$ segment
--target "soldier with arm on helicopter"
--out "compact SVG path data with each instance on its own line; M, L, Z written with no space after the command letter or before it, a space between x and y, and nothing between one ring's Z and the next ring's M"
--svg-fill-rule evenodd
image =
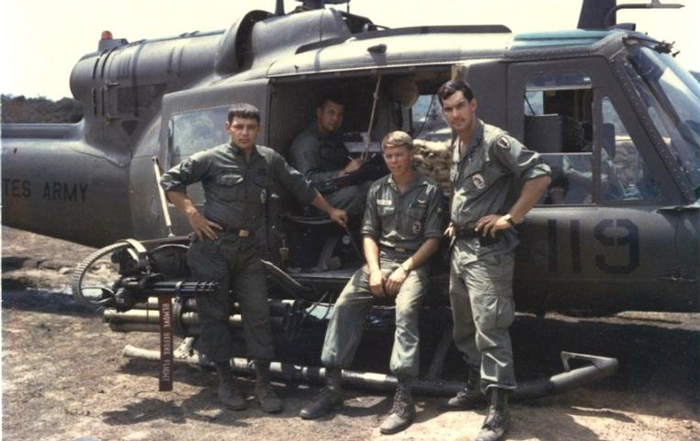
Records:
M340 129L343 122L345 110L344 99L338 95L327 95L319 103L316 109L316 118L309 127L297 135L290 148L290 163L301 172L304 176L318 187L330 203L345 210L351 215L360 215L364 209L364 203L367 191L371 182L366 180L353 185L341 186L332 184L357 171L362 167L363 161L359 158L351 159L347 149L340 139Z
M464 80L452 80L442 85L438 91L445 118L457 135L453 148L451 220L446 234L453 239L451 254L450 299L453 315L455 344L464 355L469 368L468 386L445 404L450 409L467 409L474 396L483 393L487 397L488 413L476 441L492 441L504 439L509 425L508 392L516 387L511 343L508 329L514 318L512 283L514 264L514 249L518 242L514 226L521 221L538 200L551 181L549 166L542 162L538 154L525 148L520 142L501 129L483 122L476 117L477 102L469 85Z
M331 206L300 173L289 166L280 154L267 147L256 145L255 141L260 130L260 114L257 108L249 104L235 104L229 110L225 128L230 136L230 142L195 154L162 175L161 184L170 200L180 212L186 216L193 230L192 241L186 258L195 279L219 282L220 288L217 295L197 296L197 307L200 319L200 338L204 355L214 363L219 377L218 399L228 408L245 409L246 402L234 385L229 361L233 354L233 335L227 323L234 303L230 290L241 307L245 340L249 358L254 359L257 378L254 394L265 412L278 412L282 410L282 401L276 396L269 383L269 366L274 351L269 311L265 274L256 245L255 232L263 226L265 206L273 181L278 180L302 202L311 204L330 215L335 222L345 226L348 217L344 211ZM200 181L204 187L205 199L203 214L196 208L185 192L187 186Z
M407 133L398 131L387 134L382 143L384 159L391 174L375 182L369 190L362 228L364 251L367 264L356 272L344 288L335 304L325 338L321 360L326 368L327 384L316 401L301 410L300 417L307 419L318 418L342 402L340 386L341 370L351 364L360 341L364 321L376 299L395 298L396 310L396 328L390 364L390 368L399 380L391 413L379 428L383 434L395 433L407 428L415 417L415 409L411 396L411 383L419 374L418 348L419 344L418 321L420 308L428 285L428 259L437 251L441 234L443 198L440 186L412 167L413 153L413 141Z

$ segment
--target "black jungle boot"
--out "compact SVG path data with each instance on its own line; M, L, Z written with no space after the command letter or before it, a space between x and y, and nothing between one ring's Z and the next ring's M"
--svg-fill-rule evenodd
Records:
M228 360L226 361L214 363L217 372L219 381L218 390L218 396L221 403L226 407L233 410L242 410L246 408L246 402L239 390L235 387L231 368Z
M323 416L342 403L341 392L341 379L342 375L340 369L332 369L326 368L326 376L327 384L321 391L319 395L314 402L303 408L300 412L300 417L304 419L314 419Z
M407 378L399 379L394 399L394 403L389 416L383 422L380 427L381 434L393 434L404 430L409 427L414 420L416 415L415 406L413 402L411 394L412 380Z
M269 361L255 360L256 384L254 393L257 400L258 400L263 411L267 413L276 413L282 411L283 407L283 402L275 393L270 383L269 369L270 363Z
M482 396L480 388L480 367L471 365L469 365L469 376L466 386L446 402L443 402L441 407L446 410L462 410L474 408L476 404L480 402Z
M500 441L504 439L509 427L510 418L508 408L508 399L509 391L501 388L492 387L487 390L488 408L487 415L481 430L475 441Z

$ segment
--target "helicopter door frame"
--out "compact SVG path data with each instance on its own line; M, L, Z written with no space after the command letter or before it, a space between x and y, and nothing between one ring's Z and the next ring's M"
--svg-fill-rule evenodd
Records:
M593 95L591 104L593 152L587 153L592 161L588 174L592 181L590 201L544 205L542 200L529 213L524 224L519 227L522 242L517 251L515 280L526 294L518 300L521 305L539 308L608 310L613 311L619 306L648 305L652 298L642 298L639 294L645 291L667 292L674 288L660 278L677 264L674 243L675 223L656 209L679 197L678 192L666 171L657 159L657 153L636 118L604 59L598 56L568 60L532 61L511 64L508 68L508 130L522 141L525 137L525 93L529 80L537 75L579 73L588 76ZM648 200L601 200L603 176L610 171L601 165L604 117L601 104L604 97L609 97L640 155L659 186L659 196ZM542 277L550 281L545 287L541 282ZM667 309L668 305L659 305L659 309ZM567 152L561 151L561 157L568 156ZM562 172L565 179L573 177Z
M170 94L164 96L162 109L163 121L159 138L159 161L164 171L176 165L173 160L176 147L174 138L176 119L183 117L183 121L188 120L187 116L191 115L196 118L188 118L195 123L199 122L196 117L199 113L204 116L198 120L204 120L204 130L219 130L224 136L215 135L216 141L210 141L201 146L197 145L197 127L188 128L188 135L191 139L189 145L198 151L210 148L227 141L224 125L226 120L228 107L235 103L245 102L255 105L260 111L262 130L256 143L263 146L269 137L269 129L266 123L270 100L269 79L261 79L242 82L233 82L221 83L214 86L207 85ZM191 231L186 219L178 214L174 205L167 203L175 232L184 233ZM202 188L198 185L190 192L196 207L201 207L204 201ZM178 159L183 160L196 151L191 149ZM165 232L164 223L159 221L160 232ZM217 120L221 118L220 122L211 119L212 114Z

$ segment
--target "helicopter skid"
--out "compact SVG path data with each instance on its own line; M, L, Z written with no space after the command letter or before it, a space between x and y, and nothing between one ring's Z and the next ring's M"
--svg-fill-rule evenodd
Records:
M576 388L585 386L614 375L618 367L618 361L614 358L574 353L562 351L561 356L564 372L549 377L520 383L512 393L511 399L521 401L563 393ZM396 377L379 373L342 370L342 383L346 388L367 389L385 392L394 392L397 382ZM296 365L288 363L272 362L270 368L271 377L283 381L292 381L324 384L326 369L322 367ZM418 380L413 383L413 389L416 394L443 397L453 396L465 386L463 382L436 380ZM208 360L192 349L193 339L186 339L180 348L175 351L175 362L204 367L214 367ZM155 350L149 350L128 345L123 349L123 357L154 361L160 360L160 353ZM245 358L231 358L230 363L235 372L246 375L254 375L255 371L250 360ZM584 366L571 369L570 360L586 362ZM483 396L474 400L474 405L483 402Z

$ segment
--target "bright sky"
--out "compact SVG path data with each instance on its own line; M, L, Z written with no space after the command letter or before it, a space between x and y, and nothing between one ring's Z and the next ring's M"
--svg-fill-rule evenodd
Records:
M73 66L81 56L95 50L102 31L111 30L114 36L132 41L176 35L196 30L208 31L228 28L244 8L274 11L275 0L122 0L117 1L97 0L1 0L0 5L0 92L6 94L47 97L54 99L70 96L69 77ZM582 0L352 0L350 12L370 17L375 23L393 27L448 24L505 24L515 32L573 29L577 24ZM700 70L700 30L698 24L700 13L700 0L662 0L663 3L681 2L687 6L682 10L627 10L619 13L618 22L635 21L639 31L647 32L656 38L676 43L676 49L681 51L677 59L689 69ZM285 7L288 12L299 3L292 0L285 0ZM647 3L652 0L618 0L618 3ZM222 4L228 4L228 8L222 9Z

